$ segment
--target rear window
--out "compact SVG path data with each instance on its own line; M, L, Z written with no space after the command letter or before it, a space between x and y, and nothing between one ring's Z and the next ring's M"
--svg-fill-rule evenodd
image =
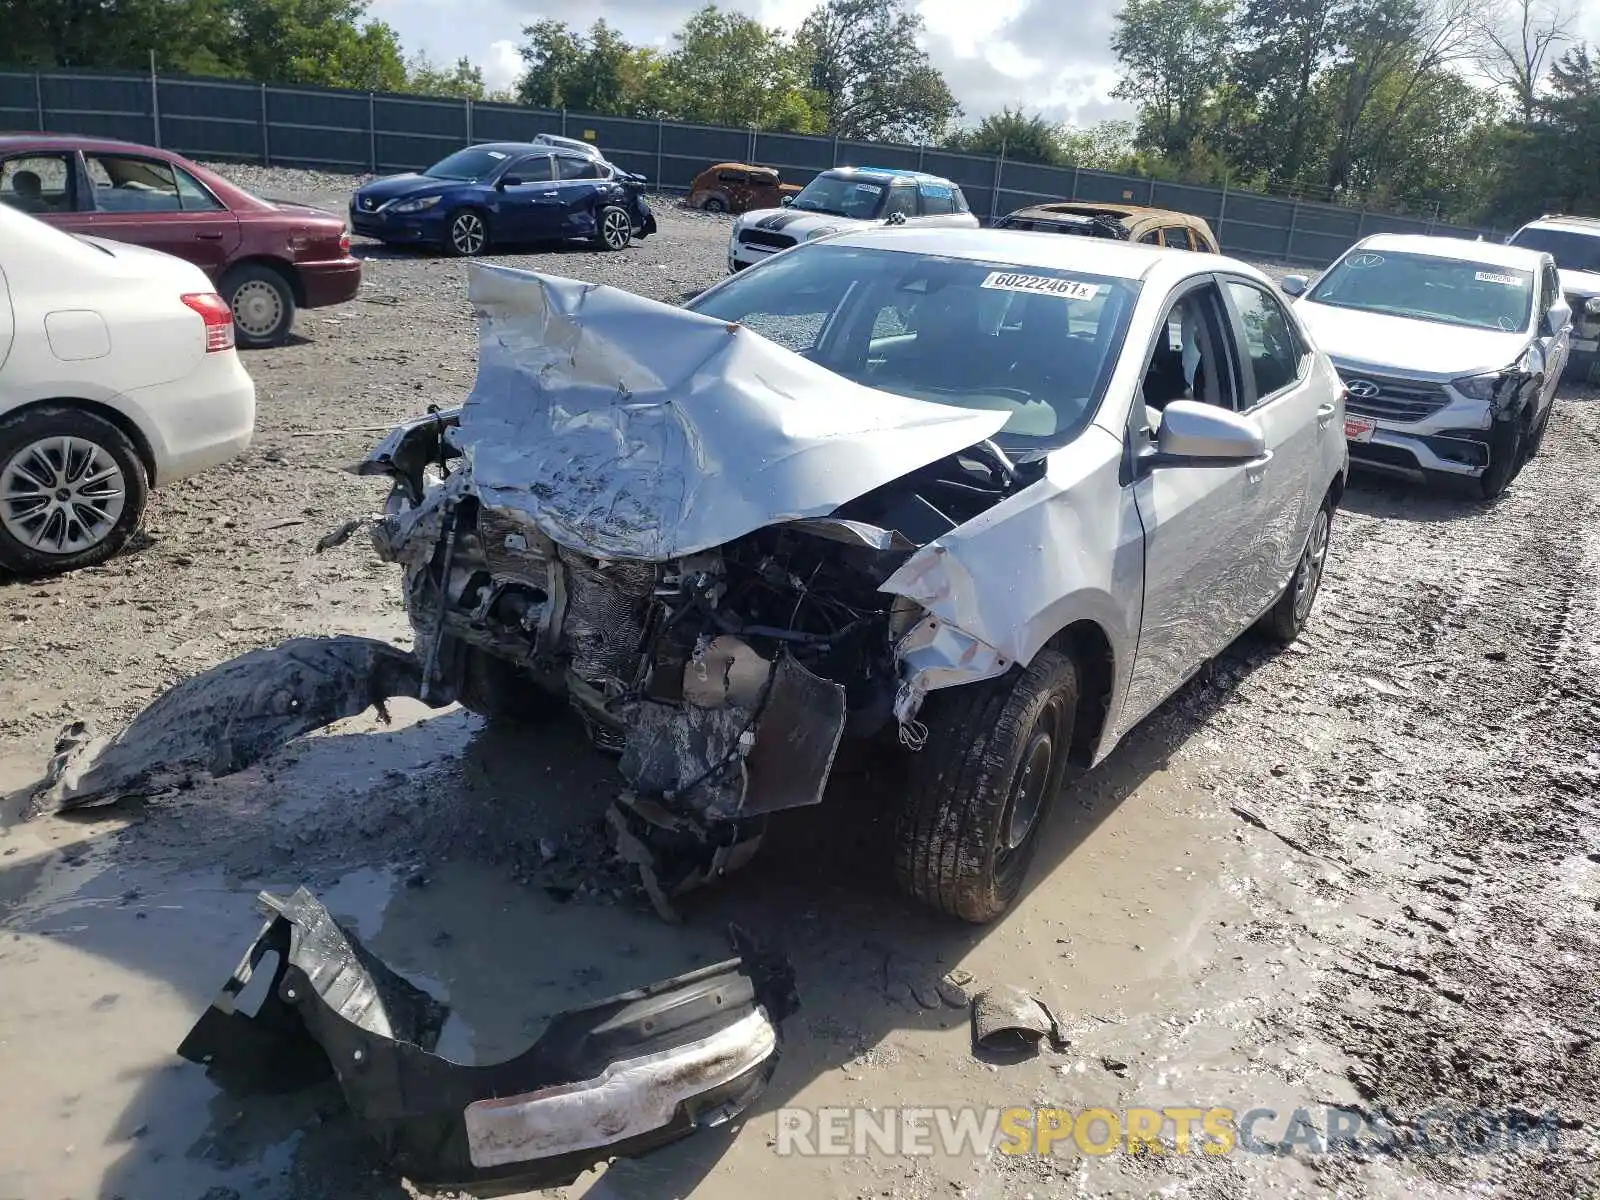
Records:
M1077 437L1096 412L1120 352L1139 285L1131 281L1085 273L820 244L804 247L730 279L688 304L689 308L721 320L737 322L847 378L870 387L934 403L1008 413L1000 443L1020 453L1048 449Z
M1600 273L1600 232L1589 234L1571 230L1548 228L1526 228L1516 232L1509 244L1551 254L1560 269L1583 272Z

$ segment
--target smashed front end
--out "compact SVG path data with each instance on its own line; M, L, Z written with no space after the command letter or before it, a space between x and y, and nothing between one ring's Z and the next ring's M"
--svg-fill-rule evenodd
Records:
M733 854L748 818L820 801L842 737L867 737L900 723L901 739L916 739L903 654L937 641L919 604L879 589L917 550L997 503L1020 486L1014 466L989 441L1005 416L924 403L857 386L746 330L629 294L507 269L475 266L471 286L482 324L478 383L463 409L433 414L397 429L356 470L392 477L393 490L373 538L380 557L402 565L426 700L495 707L471 682L488 660L571 704L599 749L615 754L647 824L731 822L722 851ZM973 677L1005 669L994 655Z

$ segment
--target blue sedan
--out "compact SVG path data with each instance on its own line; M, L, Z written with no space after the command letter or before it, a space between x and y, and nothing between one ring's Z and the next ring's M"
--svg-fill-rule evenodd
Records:
M495 246L581 238L601 249L618 250L656 231L656 222L644 194L644 177L625 172L599 157L548 144L493 143L474 146L456 152L422 172L377 179L354 192L349 221L354 232L391 244L433 245L454 256L475 256Z

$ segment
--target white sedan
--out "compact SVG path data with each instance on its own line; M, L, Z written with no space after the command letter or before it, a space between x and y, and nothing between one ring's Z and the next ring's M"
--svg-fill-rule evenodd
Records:
M116 242L73 236L0 205L0 570L33 577L100 563L118 551L138 526L150 488L197 473L235 456L247 447L253 433L255 390L235 351L231 312L199 268L166 254Z

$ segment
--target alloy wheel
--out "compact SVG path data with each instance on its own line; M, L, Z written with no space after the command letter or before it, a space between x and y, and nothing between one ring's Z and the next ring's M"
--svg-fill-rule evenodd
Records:
M1325 564L1329 541L1330 522L1328 508L1319 509L1308 541L1294 579L1294 616L1297 623L1303 622L1308 615L1318 591Z
M458 215L452 223L450 234L452 245L458 254L465 256L475 256L483 250L487 235L486 227L482 218L476 213L466 212Z
M0 524L14 540L40 553L63 556L81 553L99 544L112 532L123 512L127 487L121 468L105 448L84 438L59 436L38 440L20 449L0 469Z
M602 217L602 238L608 249L619 250L625 247L631 238L632 231L631 220L627 214L618 209L610 209Z

